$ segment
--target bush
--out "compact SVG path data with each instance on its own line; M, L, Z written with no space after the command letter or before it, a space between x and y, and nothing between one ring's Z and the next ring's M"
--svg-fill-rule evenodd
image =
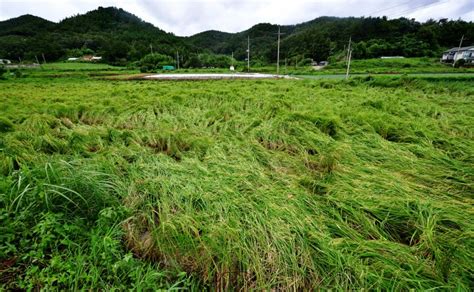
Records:
M211 67L222 68L228 68L232 64L234 60L230 57L226 55L214 54L200 54L198 55L193 55L184 63L184 67L189 68Z
M15 78L19 78L23 77L23 73L18 69L13 69L11 72L11 74L12 72Z
M143 73L148 73L153 71L153 69L148 66L141 66L140 68L140 72Z
M298 62L298 66L308 66L312 64L312 59L310 58L305 58L299 61Z
M140 71L143 72L148 72L159 69L163 66L168 65L173 65L174 63L174 59L167 55L165 55L157 53L152 53L154 54L149 54L142 58L140 62Z

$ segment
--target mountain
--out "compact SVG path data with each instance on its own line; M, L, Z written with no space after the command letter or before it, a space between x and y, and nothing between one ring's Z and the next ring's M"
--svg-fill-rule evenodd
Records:
M0 22L0 58L31 60L42 54L50 61L73 56L94 53L103 56L104 60L112 64L125 64L139 60L151 52L156 52L173 57L179 50L182 64L191 59L195 64L197 54L206 54L207 58L215 53L229 56L233 53L236 59L241 61L245 60L247 53L247 38L250 37L250 53L252 63L268 64L276 61L278 25L267 23L257 24L246 30L236 33L228 33L215 30L207 31L188 37L180 37L162 30L132 14L119 8L112 7L100 8L80 15L74 15L56 23L31 15L25 15ZM342 53L350 37L352 40L353 57L358 58L366 58L387 55L418 56L436 56L442 48L457 46L461 35L474 36L474 23L460 20L432 20L422 23L407 18L389 19L385 17L368 18L345 17L319 17L310 21L297 24L280 26L281 32L281 46L280 55L282 59L288 59L289 64L300 62L308 62L312 59L320 61Z
M341 52L346 48L350 37L352 41L353 57L358 58L366 58L383 56L398 55L410 57L419 56L438 56L443 49L457 45L462 35L474 36L474 23L460 20L452 20L442 19L438 21L430 20L424 23L405 18L391 19L384 17L347 17L343 18L323 16L309 21L294 25L280 26L282 32L280 54L281 58L288 58L290 63L305 61L312 59L319 61L324 60ZM207 39L205 32L189 38L192 43L197 37L201 49L208 50L214 53L227 54L233 53L240 59L245 58L247 43L247 36L250 36L250 49L254 59L264 62L276 60L278 26L270 24L258 24L245 31L225 36L225 38L217 39L211 37Z
M10 35L23 36L31 36L36 34L42 32L46 31L54 27L55 23L52 22L39 17L27 14L19 17L10 19L6 21L0 22L0 36Z
M50 22L38 17L27 15L5 21L0 22L0 56L16 60L19 56L23 59L34 59L36 55L44 54L48 60L54 60L66 55L81 54L81 49L85 52L93 51L103 56L107 61L112 62L129 59L139 59L150 51L150 46L154 47L156 51L160 51L170 55L175 51L175 47L184 45L183 39L160 29L130 13L115 7L99 8L81 15L67 18L58 23Z
M214 30L208 30L210 31L205 31L186 38L189 44L195 47L201 48L205 48L215 52L221 51L223 46L226 44L233 35L232 33L223 32Z

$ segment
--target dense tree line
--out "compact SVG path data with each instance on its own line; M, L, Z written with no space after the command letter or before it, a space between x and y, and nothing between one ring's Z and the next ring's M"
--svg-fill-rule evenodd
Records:
M358 58L370 58L394 55L410 57L429 56L437 56L447 48L457 46L462 35L467 36L466 45L474 42L474 23L461 20L451 20L443 19L438 21L430 20L422 24L412 19L401 18L389 20L385 17L369 18L353 18L321 17L312 21L292 26L281 26L281 30L284 34L281 45L281 57L291 60L309 58L319 61L327 60L329 56L333 56L347 48L349 38L352 39L353 57ZM251 37L251 50L256 58L260 58L267 62L275 62L277 49L276 42L278 26L268 24L264 25L260 24L244 32L227 36L220 44L212 43L212 47L203 47L217 53L245 52L247 35ZM197 36L198 44L208 44L210 40L206 41L204 32ZM262 32L261 27L266 27Z
M180 37L165 32L121 9L101 8L88 13L67 18L58 23L54 23L35 16L26 15L0 23L0 58L6 58L16 61L41 59L43 54L50 61L89 54L96 54L102 56L106 62L113 64L123 64L137 63L149 54L161 54L175 60L176 51L180 52L182 66L193 67L205 66L210 67L228 66L232 52L236 60L244 61L247 56L247 37L250 37L251 60L253 64L264 64L275 62L277 49L276 43L278 26L266 23L256 25L248 30L238 33L227 33L216 31L203 32L190 37ZM318 61L326 60L331 56L336 56L346 49L349 38L352 38L353 57L358 58L372 58L386 55L415 56L438 56L441 51L449 47L457 46L461 35L466 35L466 45L474 41L474 23L460 20L432 20L422 23L407 18L389 19L384 17L354 18L321 17L314 20L296 25L282 26L281 57L290 63L296 63L311 59Z

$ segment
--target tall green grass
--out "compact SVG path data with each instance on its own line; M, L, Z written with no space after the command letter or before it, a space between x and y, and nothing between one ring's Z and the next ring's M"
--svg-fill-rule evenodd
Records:
M470 73L474 72L474 68L453 68L452 65L440 63L438 58L412 58L390 59L383 59L379 58L369 59L355 59L351 61L351 73L356 74L409 74L432 73ZM345 74L347 67L347 61L339 61L330 64L322 70L314 72L316 74Z
M474 270L473 210L474 146L472 129L474 124L473 92L470 79L423 80L404 78L371 78L336 81L286 80L174 82L133 81L105 81L82 78L28 78L2 81L1 105L0 168L0 259L2 288L47 289L157 289L161 288L220 289L420 289L448 289L471 290Z

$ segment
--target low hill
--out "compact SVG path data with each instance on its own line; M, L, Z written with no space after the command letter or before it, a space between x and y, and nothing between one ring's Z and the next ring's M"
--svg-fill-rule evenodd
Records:
M104 56L107 61L114 62L121 59L138 59L150 51L150 46L156 50L171 54L182 42L182 38L177 37L160 29L130 13L118 8L111 7L105 8L100 7L83 15L78 15L67 18L58 23L50 22L34 16L27 15L5 21L0 23L0 55L5 58L17 59L18 57L32 59L37 55L44 53L49 60L67 56L71 50L89 49ZM16 37L23 36L22 40Z
M19 17L10 19L6 21L0 22L0 36L14 35L21 36L33 36L41 32L47 31L51 29L55 26L55 23L39 17L27 14Z
M141 59L145 55L153 51L174 57L178 50L184 64L197 53L234 54L237 60L246 60L247 38L250 37L250 52L252 62L264 64L276 62L278 24L259 23L246 30L235 33L228 33L215 30L206 31L189 37L178 37L159 28L122 9L113 7L100 8L80 15L72 16L56 23L31 15L26 15L0 22L0 58L34 60L37 55L44 54L49 61L92 52L103 56L107 62L123 64ZM321 61L342 52L352 37L353 58L371 58L389 55L397 55L409 57L437 56L444 48L457 46L461 35L474 36L474 23L461 20L432 20L422 23L411 19L401 18L397 19L353 17L342 18L325 16L298 24L281 26L281 57L288 60L289 64L298 63L308 63L311 59Z

